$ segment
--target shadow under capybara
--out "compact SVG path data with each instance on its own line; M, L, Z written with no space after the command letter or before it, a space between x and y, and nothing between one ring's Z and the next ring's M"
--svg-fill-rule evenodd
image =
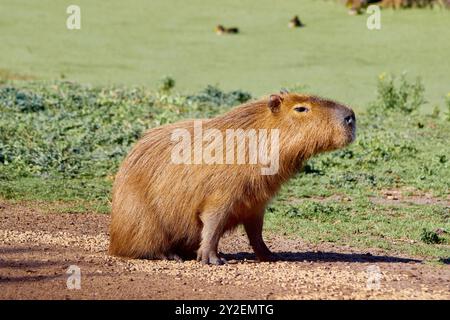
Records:
M113 188L109 254L131 258L170 259L195 258L204 263L221 264L226 261L218 255L218 244L222 235L239 225L243 225L255 254L260 261L270 261L276 259L263 241L262 234L265 206L285 182L299 171L306 160L316 154L345 147L354 140L356 127L355 115L351 109L336 102L312 96L281 92L269 97L243 104L224 114L211 119L182 121L148 130L136 144L122 164L117 174ZM272 167L273 171L267 170L269 151L277 162ZM256 161L264 148L260 146L266 147L264 160ZM254 146L260 141L257 152L250 150L251 142ZM266 136L269 131L271 135L270 143L260 137ZM213 140L220 142L225 141L208 148ZM186 149L180 148L182 140ZM255 132L263 132L258 138ZM199 132L204 134L198 139Z

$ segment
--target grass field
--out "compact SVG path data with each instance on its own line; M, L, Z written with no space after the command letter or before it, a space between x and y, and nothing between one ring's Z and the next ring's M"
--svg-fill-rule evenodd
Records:
M308 162L303 173L286 185L267 211L266 229L299 237L310 243L330 242L364 248L370 247L424 257L448 263L450 238L450 144L450 96L448 100L446 112L424 115L419 112L422 87L406 79L391 83L387 75L379 80L377 97L367 113L358 113L358 137L355 143L345 150L322 155ZM32 206L45 207L52 211L75 213L94 212L108 213L110 209L110 193L113 177L119 164L132 145L145 129L185 118L212 117L249 98L243 91L224 92L211 87L191 95L153 91L141 88L90 87L66 82L25 82L21 84L4 84L0 89L0 198L9 202L24 201Z
M217 84L225 90L244 88L256 96L276 90L284 86L306 85L306 90L334 98L352 104L356 110L362 110L375 96L376 76L383 72L408 72L412 77L421 76L427 85L426 97L429 102L422 107L430 111L437 104L442 105L444 96L450 91L450 68L448 62L450 47L450 12L446 10L386 10L382 12L382 30L370 32L366 27L366 16L349 17L341 3L334 1L302 0L268 1L244 1L191 0L188 5L184 0L135 0L127 1L111 0L106 2L86 0L75 1L81 8L82 30L70 31L65 28L67 6L74 1L30 0L1 0L0 5L0 77L31 77L50 80L62 78L104 86L110 84L143 85L154 88L158 80L167 75L173 76L177 82L177 90L187 92L197 91L209 84ZM237 36L219 37L212 31L218 23L239 27L243 32ZM287 29L287 23L294 14L298 14L307 27L297 30Z

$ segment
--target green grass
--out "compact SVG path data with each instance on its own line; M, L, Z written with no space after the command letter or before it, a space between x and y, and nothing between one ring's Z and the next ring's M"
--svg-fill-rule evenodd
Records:
M440 227L447 231L450 226L449 220L450 210L440 205L376 205L367 200L365 196L355 197L350 201L332 201L326 202L307 199L300 204L294 204L278 200L270 207L266 216L266 229L300 237L311 243L328 242L362 248L380 248L388 251L399 252L410 255L444 258L449 256L449 248L450 238L447 232L442 236L437 236L434 231Z
M442 105L444 97L450 90L450 70L447 62L450 49L450 10L383 10L382 15L382 30L370 32L366 27L366 15L349 17L346 8L338 1L298 0L273 1L205 0L157 0L107 1L77 0L82 16L82 30L70 31L65 28L66 7L74 1L32 0L1 0L0 5L0 42L2 46L0 53L0 74L15 78L30 77L49 80L63 78L103 86L113 84L156 86L157 81L166 75L172 75L177 81L177 89L184 92L197 91L209 84L217 84L225 90L244 88L256 96L296 84L308 85L306 90L346 102L361 110L375 97L375 90L376 76L384 71L398 73L406 71L413 77L421 76L427 85L426 99L431 103L422 106L430 111L435 104ZM238 26L242 31L240 35L219 37L212 31L219 22L227 26ZM287 29L287 23L294 14L298 14L307 27L297 30Z
M369 112L358 114L358 138L349 148L319 156L309 161L303 172L286 184L267 210L266 229L300 237L312 243L330 242L364 248L371 247L444 261L449 258L450 232L449 192L450 188L450 124L447 113L421 114L416 102L421 100L421 89L405 78L390 82L388 77L379 80L377 97L370 105ZM51 211L79 213L86 212L109 213L111 184L119 163L145 129L185 118L210 117L226 111L232 106L247 100L250 96L242 91L223 92L213 87L188 95L171 92L169 86L163 86L164 91L122 87L92 87L66 82L25 82L4 84L0 89L0 199L25 202L35 205L45 204ZM396 203L386 202L384 194L386 190L400 191L406 199ZM424 204L408 200L426 195L433 196L433 204Z

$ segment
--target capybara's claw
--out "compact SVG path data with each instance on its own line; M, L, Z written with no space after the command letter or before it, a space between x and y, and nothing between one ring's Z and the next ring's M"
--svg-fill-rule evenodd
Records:
M227 264L227 263L226 259L218 257L219 256L214 256L209 258L209 263L215 265L222 265Z
M226 259L220 257L214 252L205 253L200 250L199 251L197 255L197 261L201 262L206 265L208 264L217 265L222 265L227 263Z

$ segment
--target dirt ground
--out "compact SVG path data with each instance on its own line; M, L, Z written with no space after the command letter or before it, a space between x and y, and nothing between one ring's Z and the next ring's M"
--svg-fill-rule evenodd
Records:
M359 250L327 244L315 245L306 244L300 239L292 239L272 234L264 235L270 248L281 255L282 261L270 263L257 263L244 235L240 230L221 241L220 250L230 262L225 266L205 266L193 261L182 262L168 261L129 260L107 256L109 215L96 214L55 214L21 205L0 202L0 299L445 299L450 300L450 267L446 265L432 265L423 263L421 259L388 254L375 249ZM70 274L65 273L72 264L78 266L81 272L81 288L68 290L67 281Z

